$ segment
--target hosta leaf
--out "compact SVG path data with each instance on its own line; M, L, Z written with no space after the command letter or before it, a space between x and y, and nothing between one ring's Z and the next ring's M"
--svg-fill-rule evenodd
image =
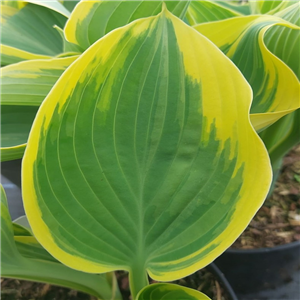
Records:
M251 8L252 14L265 14L279 6L284 1L274 0L257 0L255 1L249 1L250 6Z
M271 16L246 16L244 17L238 17L211 23L196 25L195 28L211 40L234 62L241 71L252 87L254 96L251 108L251 120L256 130L260 131L273 123L283 116L293 111L299 107L299 82L297 78L290 68L269 51L266 47L263 40L266 31L273 26L283 26L299 30L297 26L277 17Z
M1 24L2 26L1 44L4 44L4 50L7 46L15 50L10 54L6 51L5 56L1 56L2 65L8 64L6 56L9 56L10 61L20 61L22 57L26 57L28 52L36 55L53 56L62 52L62 41L60 35L52 26L57 25L63 27L67 18L52 10L42 6L29 3L26 6L20 9L3 23Z
M14 240L17 248L21 255L24 257L35 259L43 260L52 262L59 263L56 259L51 256L37 241L33 236L27 236L21 235L19 236L14 236Z
M163 1L96 1L82 0L75 8L65 27L65 34L68 41L79 45L84 49L88 48L89 46L109 32L116 28L123 26L137 19L155 15L161 11ZM166 1L167 8L178 16L183 18L190 1Z
M244 1L237 3L239 2L231 1L218 1L218 0L214 2L216 2L220 5L222 5L222 6L237 12L244 15L248 15L251 14L251 9L249 3L250 2L244 2Z
M299 6L299 2L298 0L292 1L288 0L284 0L279 2L281 3L280 4L270 11L267 13L270 14L275 15L276 14L290 6L296 4L297 2Z
M146 287L140 291L136 300L211 300L206 295L196 290L195 290L177 285L173 284L160 283L158 284L152 284Z
M194 25L207 22L220 20L238 16L242 15L241 14L229 8L224 7L217 2L209 1L201 1L197 0L199 1L191 1L187 11L186 17L190 25Z
M189 274L208 264L224 251L246 227L266 196L271 178L268 156L263 144L251 126L248 115L251 99L250 87L234 64L210 41L167 11L163 12L156 17L145 18L113 31L94 44L73 63L60 78L43 103L33 125L23 161L22 176L23 194L26 214L37 240L55 257L72 268L97 273L120 269L129 270L134 296L141 288L140 282L146 279L145 269L156 280L173 280Z
M57 80L64 71L78 56L64 58L57 58L46 60L32 60L22 62L2 68L1 80L2 84L1 95L1 161L21 158L24 152L29 132L39 106L42 102Z
M55 25L54 27L59 33L63 41L63 53L57 56L58 57L64 56L69 54L67 53L72 53L79 54L83 52L83 51L80 46L77 45L69 42L66 39L64 34L64 30L59 27Z
M1 161L6 161L21 158L23 155L28 137L29 132L34 119L37 112L38 108L37 106L24 106L6 105L1 106Z
M28 52L12 47L4 45L0 45L1 59L1 66L5 66L16 63L26 60L39 59L49 59L52 57L50 56L33 54L33 53Z
M18 13L19 9L16 7L3 4L3 2L1 2L1 24L3 24L11 17L15 14ZM12 1L11 1L12 3L14 2Z
M15 1L7 0L2 0L1 3L2 10L3 9L2 5L9 6L14 8L18 10L24 7L27 3L25 1L21 1L13 0ZM1 11L2 14L6 12Z
M3 270L7 267L16 265L22 263L22 258L16 248L13 236L13 231L11 222L11 218L9 213L6 195L4 189L2 185L0 185L1 195L0 199L1 201L1 274L3 277Z
M68 11L72 12L75 7L80 1L80 0L75 1L71 0L65 0L60 2L66 7L67 10L68 8Z
M17 236L32 236L31 230L19 224L14 221L13 223L13 227L14 235Z
M43 56L34 54L27 52L11 47L5 45L1 45L1 66L7 65L18 62L24 60L29 59L48 58L47 56ZM24 7L26 4L25 2L17 1L2 1L1 4L1 24L3 27L5 23L14 15L18 13L20 9Z
M42 6L48 8L53 11L57 12L67 18L69 18L70 14L70 12L69 10L65 8L65 6L61 4L58 0L45 1L41 0L26 0L26 2L31 3Z
M294 72L300 81L300 30L279 26L275 26L266 31L265 41L267 48L279 58L285 62ZM295 4L276 14L276 16L280 17L300 27L300 6L299 2Z
M281 167L281 162L284 155L295 145L299 144L300 140L300 109L298 109L292 113L285 116L278 121L277 122L260 133L260 135L263 140L265 145L268 150L269 155L271 159L273 170L279 170Z
M76 60L79 56L72 56L74 57L48 59L44 60L34 60L26 61L8 66L2 68L1 77L2 88L1 91L1 105L8 105L39 106L42 102L57 80L70 64Z
M88 293L105 300L120 300L121 296L116 285L116 280L112 274L108 276L104 275L85 274L69 268L61 264L39 245L33 236L14 236L14 233L11 220L8 209L6 196L3 188L1 185L1 276L6 277L43 282L67 287Z
M295 0L294 1L286 0L271 0L273 1L267 0L264 0L260 1L250 1L249 3L251 8L252 14L267 14L271 15L275 14L288 7L297 3L298 3L299 6L299 1Z

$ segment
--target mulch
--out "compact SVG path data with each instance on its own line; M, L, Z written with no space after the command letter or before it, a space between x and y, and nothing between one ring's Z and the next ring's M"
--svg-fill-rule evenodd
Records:
M246 249L250 249L272 247L289 243L300 240L300 144L299 146L294 147L284 159L281 171L272 194L265 202L244 232L232 246L233 248Z
M77 291L48 284L45 284L28 281L4 278L1 278L1 299L4 300L98 300L94 297ZM202 269L191 275L182 279L175 281L174 283L201 291L213 300L229 300L228 296L214 275L205 269ZM128 272L120 271L115 273L124 300L132 300L130 294L128 276ZM150 280L150 284L156 281Z
M48 284L44 284L30 281L2 278L1 281L1 299L4 300L97 300L97 298L87 294L66 288L56 286Z

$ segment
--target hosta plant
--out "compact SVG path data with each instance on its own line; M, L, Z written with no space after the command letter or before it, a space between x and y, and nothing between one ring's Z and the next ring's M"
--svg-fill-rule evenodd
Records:
M251 99L251 89L237 68L215 45L165 9L156 16L138 20L111 32L92 45L64 72L41 106L32 128L23 160L23 194L26 213L37 240L57 259L72 268L91 273L102 273L121 269L129 272L130 287L134 299L138 299L149 289L147 275L158 281L172 281L192 273L210 263L230 245L247 225L267 194L271 176L267 152L251 125L248 115ZM169 291L169 285L159 285L158 291Z
M24 151L22 178L24 205L36 244L41 244L62 267L95 274L123 270L128 271L133 299L208 299L204 294L172 284L160 283L148 286L148 275L156 281L172 281L188 275L207 265L231 245L248 224L266 197L271 182L271 170L267 150L254 129L262 133L280 118L299 108L299 81L281 48L272 42L278 28L298 33L299 29L296 23L283 17L288 8L293 13L297 7L292 4L281 10L274 4L281 15L241 15L251 12L250 7L203 1L156 1L80 1L69 14L67 4L53 1L50 7L38 1L17 6L12 12L5 15L6 31L22 27L22 20L36 9L56 16L61 22L48 21L59 43L57 50L45 53L45 47L34 48L40 38L29 46L12 39L2 39L5 66L2 70L2 111L4 122L2 159L6 160L22 157ZM274 47L271 53L265 42L268 32L273 33L268 42ZM221 10L229 11L225 20L220 20ZM259 5L254 8L267 10L266 5ZM214 20L208 19L215 8ZM279 59L275 51L281 52L283 58ZM294 50L288 37L285 42ZM202 8L210 4L210 10ZM34 279L40 280L36 273Z

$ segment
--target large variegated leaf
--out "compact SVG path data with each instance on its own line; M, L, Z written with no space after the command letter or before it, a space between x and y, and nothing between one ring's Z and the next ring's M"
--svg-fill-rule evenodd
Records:
M29 132L39 106L42 102L60 76L65 70L78 56L64 58L57 58L46 60L35 60L25 61L2 68L1 79L2 86L1 93L1 161L3 161L21 158L24 152Z
M300 81L300 30L279 26L275 26L266 31L265 41L267 48L279 58L285 62L294 72ZM295 4L276 14L276 16L280 17L300 27L300 4L299 2Z
M299 30L299 27L275 16L247 16L243 17L238 17L211 23L196 25L195 28L216 44L239 68L250 84L253 90L254 97L251 109L251 120L257 131L262 130L276 121L283 116L293 111L299 107L299 82L297 78L290 68L268 50L264 43L264 36L267 30L273 26L283 26Z
M155 15L161 11L163 1L127 1L96 1L82 0L75 8L65 27L65 34L68 41L80 45L83 49L87 49L92 44L107 33L117 28L125 25L136 19ZM185 1L166 1L167 8L176 15L183 18L190 1L183 0Z
M1 43L3 51L1 54L1 64L6 65L26 59L42 58L40 56L54 56L62 52L62 41L60 35L52 26L57 25L63 27L66 21L66 18L57 12L42 6L29 3L25 6L17 10L14 14L7 18L5 18L5 22L1 23L2 27L1 34ZM4 14L7 10L7 6L3 6ZM27 57L31 55L32 57Z
M21 279L49 283L79 290L91 294L104 300L122 300L121 296L116 285L115 279L112 274L106 275L100 275L86 274L76 271L65 266L60 263L55 259L45 250L38 243L33 236L28 236L14 235L11 219L9 214L5 192L1 185L1 276L4 277Z
M137 300L211 300L206 295L196 290L195 290L177 285L173 284L159 283L161 284L152 284L148 286L141 290L136 299Z
M196 0L198 1L191 1L186 14L186 17L190 25L194 25L207 22L216 21L233 17L240 16L241 14L229 8L227 8L223 6L217 2L211 1L202 1Z
M74 269L97 273L120 269L129 270L133 296L147 283L145 269L156 280L173 280L189 274L208 264L224 251L246 227L266 196L271 178L269 162L266 150L250 124L248 112L251 100L251 89L237 68L219 49L203 36L166 10L156 17L145 18L113 31L94 44L70 66L58 81L43 103L35 120L23 161L23 193L26 213L33 231L39 242L55 257Z

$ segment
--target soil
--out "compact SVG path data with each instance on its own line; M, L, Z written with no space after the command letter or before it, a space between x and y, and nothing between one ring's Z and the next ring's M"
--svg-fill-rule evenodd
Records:
M38 283L29 281L1 278L1 299L4 300L97 300L97 298L86 294L81 292L47 284Z
M272 194L257 213L245 231L232 246L231 248L248 249L272 247L289 243L300 240L300 144L292 149L284 159L281 171Z
M7 279L1 278L1 299L4 300L97 300L95 297L73 290L68 289L51 285L27 281L11 279ZM204 269L203 269L187 277L174 282L175 283L184 286L199 290L208 296L213 300L229 300L228 296L214 276L213 274ZM130 294L129 287L128 274L125 272L121 271L116 274L121 292L124 300L132 300ZM150 280L150 284L156 281Z

